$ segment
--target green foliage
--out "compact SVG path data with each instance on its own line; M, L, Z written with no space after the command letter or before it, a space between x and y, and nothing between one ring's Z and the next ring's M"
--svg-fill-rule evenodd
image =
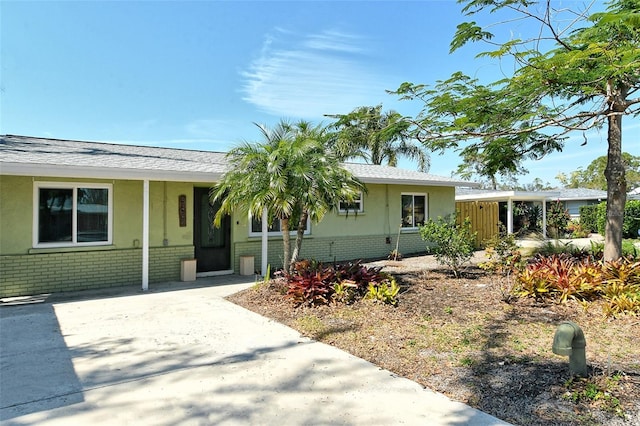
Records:
M342 160L361 158L370 163L379 165L384 163L396 167L399 155L417 161L419 170L427 172L429 165L429 158L422 147L416 144L414 138L409 130L411 123L396 111L382 112L382 104L374 107L366 106L358 107L348 114L342 115L328 115L337 120L332 126L338 131L330 141L333 150L338 153Z
M547 224L548 230L553 237L560 238L566 233L566 229L570 219L569 213L560 201L552 201L547 208Z
M376 301L391 305L396 306L398 302L397 296L400 290L400 288L395 279L391 279L390 282L384 282L377 284L369 283L368 290L364 298L370 300Z
M556 254L567 254L577 258L583 258L591 255L590 250L577 247L570 241L569 242L555 241L548 241L543 244L535 248L532 254L535 254L543 256L550 256Z
M534 232L538 232L541 230L542 210L541 206L525 202L521 202L514 205L513 213L514 215L514 228L516 228L518 233L522 235Z
M570 255L561 254L549 256L538 256L516 277L520 286L516 291L519 296L532 296L538 298L548 296L556 299L560 302L566 302L569 297L576 298L583 300L593 298L595 291L595 285L597 278L597 269L588 259L580 261Z
M598 232L597 219L598 209L597 205L587 205L581 206L579 210L580 216L580 223L584 229L590 232Z
M638 116L640 107L634 96L640 88L640 30L637 0L612 0L603 13L591 13L588 6L584 11L555 7L552 2L497 0L461 0L468 15L500 12L500 21L483 27L472 21L459 24L450 46L453 51L471 42L485 42L491 50L480 55L498 59L506 58L515 65L512 73L488 84L459 72L431 86L405 82L394 92L402 99L421 102L423 108L414 119L416 136L433 152L454 151L481 176L495 179L496 174L516 174L522 171L524 160L537 160L550 153L560 151L572 132L604 127L608 128L607 188L611 198L610 232L622 232L621 195L625 188L622 134L618 131L624 116ZM511 25L515 21L534 21L533 32L514 39L509 31L491 31ZM620 234L607 239L606 257L611 258L620 257Z
M510 274L515 269L519 269L523 262L522 255L516 242L516 236L506 232L504 225L500 224L500 232L489 239L485 241L485 253L488 260L477 264L480 268L489 272L499 274L503 276Z
M639 238L640 236L638 232L640 229L640 200L630 200L626 202L624 213L623 228L623 238Z
M572 377L565 382L565 387L567 391L564 398L578 404L583 404L594 405L605 411L613 414L621 418L625 417L624 411L619 399L616 395L620 389L619 383L621 376L619 373L613 375L593 376L586 378Z
M256 143L244 143L227 152L228 170L211 191L211 201L221 201L221 206L213 219L217 227L225 215L249 213L254 217L261 217L263 210L267 210L269 221L280 220L282 225L284 267L288 269L291 261L296 262L308 217L315 222L320 221L327 212L337 207L340 201L351 202L367 190L364 184L343 167L336 155L327 148L327 141L330 135L326 128L302 121L292 124L282 121L272 129L259 125L264 141ZM290 221L294 218L300 218L291 228L297 230L294 252L290 251Z
M561 303L565 302L570 298L584 302L599 299L604 299L603 311L606 316L617 316L625 314L634 315L640 314L640 263L625 258L615 261L606 261L594 260L591 256L575 257L568 254L557 254L549 256L543 256L537 255L523 270L516 272L516 280L517 284L514 291L519 297L533 297L537 299L551 299Z
M590 234L590 230L586 229L580 221L572 220L567 224L566 231L570 236L572 238L587 238Z
M580 168L567 174L561 173L556 177L566 188L585 188L603 190L607 190L607 184L605 176L605 171L607 163L607 156L600 156L594 160L584 169ZM634 188L640 186L640 156L634 156L626 152L622 152L622 158L625 168L625 177L628 188Z
M602 269L603 287L603 296L607 303L604 308L606 316L618 316L626 313L636 315L640 314L640 262L632 262L625 259L605 263Z
M622 241L622 247L623 257L630 259L636 260L640 259L640 249L635 245L639 240L634 240L628 239Z
M523 268L525 263L518 245L516 243L516 238L515 234L507 233L504 225L500 224L500 232L489 239L485 241L485 253L487 260L478 264L481 269L499 275L499 284L502 300L507 301L511 300L513 290L512 273Z
M466 218L460 225L456 223L455 215L451 215L446 218L439 217L436 221L429 219L420 229L421 238L430 243L435 244L435 246L427 245L427 250L435 255L438 262L451 268L455 276L458 277L462 266L471 259L474 251L475 237L476 233L472 232L470 219Z
M622 225L623 237L626 238L638 238L638 231L640 228L640 200L628 200L625 205L624 212L624 216ZM602 202L597 205L596 210L596 222L598 233L604 236L606 221L606 202ZM582 216L582 209L581 211L581 218Z
M606 212L607 202L602 202L597 205L596 212L596 216L597 232L601 235L605 236L606 218Z

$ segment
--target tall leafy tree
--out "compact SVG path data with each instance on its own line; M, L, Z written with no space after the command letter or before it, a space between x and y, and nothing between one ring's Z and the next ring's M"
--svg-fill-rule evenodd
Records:
M514 66L514 74L487 85L458 71L433 87L405 82L396 92L403 98L423 100L424 108L414 121L417 137L431 149L458 149L465 144L481 152L497 153L514 151L517 155L499 158L500 169L507 169L527 158L540 158L550 152L562 150L569 133L606 126L608 137L607 165L604 172L607 183L607 219L605 235L605 259L615 259L621 256L623 214L627 187L622 156L622 120L624 116L638 117L640 110L640 0L615 0L610 2L605 12L592 13L587 10L556 10L550 0L540 3L527 0L461 0L467 15L498 11L509 15L502 25L519 20L534 22L535 27L530 37L497 41L489 28L500 28L500 23L484 29L473 21L460 24L451 43L451 52L470 42L484 41L495 48L481 55L500 60L509 60Z
M358 107L348 114L340 115L326 115L337 120L332 125L337 131L332 140L332 145L335 151L345 160L355 158L361 158L371 164L396 166L401 155L417 162L419 170L427 171L429 167L429 158L422 146L416 144L409 130L411 123L400 114L393 110L382 112L382 105Z
M308 217L314 222L319 222L327 212L337 207L341 200L352 202L366 189L363 183L342 167L337 157L327 149L328 132L322 126L312 126L309 122L301 121L294 124L282 121L272 129L259 125L264 141L255 143L243 143L227 153L228 170L211 191L212 201L221 200L221 206L213 221L218 227L223 216L232 212L261 217L263 209L267 209L269 220L280 220L283 239L283 251L284 267L288 272L291 263L297 261ZM293 228L296 232L295 248L291 254L290 232ZM297 219L296 223L291 223L291 219Z
M568 173L561 173L556 177L566 188L584 188L606 190L607 184L605 176L605 172L607 164L607 156L600 156L591 162L585 169L579 168ZM634 156L627 152L622 152L622 160L625 167L625 176L627 183L627 188L631 189L640 187L640 156Z

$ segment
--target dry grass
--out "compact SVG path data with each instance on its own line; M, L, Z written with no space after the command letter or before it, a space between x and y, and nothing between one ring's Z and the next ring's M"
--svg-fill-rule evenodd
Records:
M396 276L402 286L399 305L395 307L364 301L347 306L338 304L313 308L293 306L283 295L285 289L276 281L230 296L231 301L290 326L302 334L342 349L391 371L514 424L539 425L570 425L599 424L640 425L640 320L635 317L607 319L602 316L600 307L594 304L585 309L576 302L542 305L529 300L503 301L501 289L504 284L499 277L488 275L476 268L470 268L461 279L453 279L447 271L439 270L429 255L396 262L386 261L376 263ZM557 323L571 319L583 328L587 341L587 358L592 376L585 380L571 380L567 359L552 354L551 347Z

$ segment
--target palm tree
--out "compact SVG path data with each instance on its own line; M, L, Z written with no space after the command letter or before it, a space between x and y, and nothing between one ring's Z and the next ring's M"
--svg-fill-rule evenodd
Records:
M337 157L328 150L326 142L328 134L325 128L301 121L293 125L281 120L273 129L258 125L265 141L258 143L245 143L232 149L227 155L229 169L210 193L212 202L221 200L221 207L213 220L218 227L223 216L235 212L249 214L259 218L265 208L270 220L280 220L284 249L284 270L289 271L291 263L297 261L308 217L317 224L327 212L337 207L340 201L350 202L358 198L365 189L364 184L341 166ZM295 248L292 255L290 249L290 221L297 218Z
M379 165L385 162L390 166L397 166L398 156L404 156L418 162L419 171L427 171L429 167L429 158L422 148L413 142L409 132L410 124L402 115L395 111L382 112L382 104L374 107L365 106L354 109L351 113L344 115L326 115L338 120L331 126L338 130L331 142L333 148L344 160L352 158L362 158L369 163Z

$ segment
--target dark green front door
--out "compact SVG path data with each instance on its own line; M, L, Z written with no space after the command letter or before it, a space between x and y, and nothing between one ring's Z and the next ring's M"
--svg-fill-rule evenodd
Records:
M194 236L195 256L197 260L197 272L205 272L227 270L231 269L230 258L230 235L231 221L229 216L225 216L220 226L216 228L213 224L214 217L219 208L219 201L215 204L211 204L209 200L209 188L194 188Z

